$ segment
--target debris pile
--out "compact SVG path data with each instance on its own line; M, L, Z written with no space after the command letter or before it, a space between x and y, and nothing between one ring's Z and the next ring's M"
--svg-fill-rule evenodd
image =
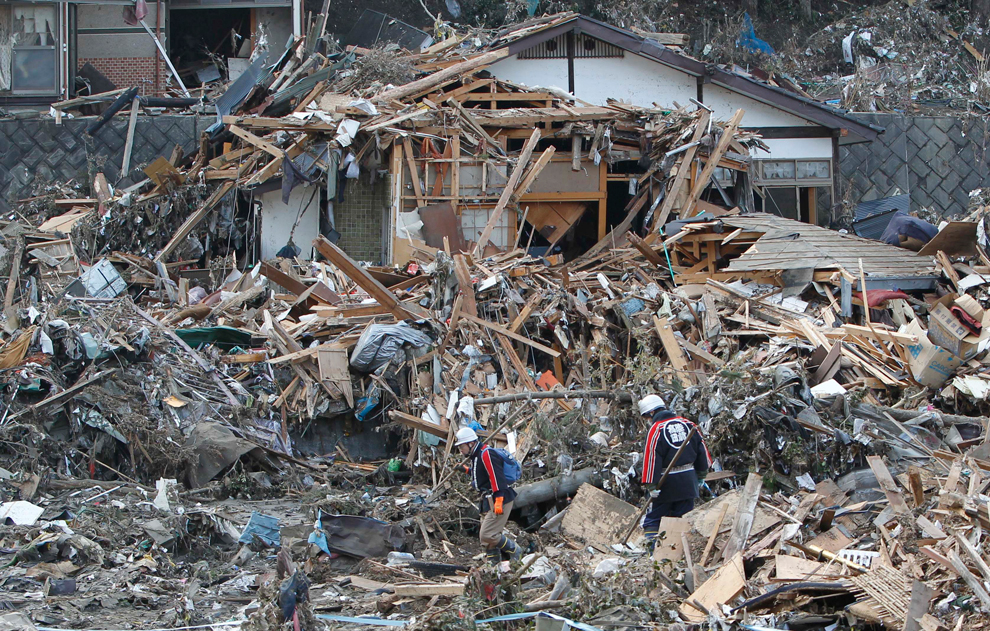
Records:
M918 252L754 211L749 169L761 138L739 129L742 111L720 123L706 110L587 106L553 90L518 86L485 75L506 49L477 47L455 34L420 53L389 61L381 52L351 50L329 57L297 39L275 65L252 65L221 97L216 127L195 155L163 157L145 169L148 179L117 190L98 174L89 191L54 182L3 224L4 329L0 351L0 476L4 603L40 627L178 626L339 628L373 625L454 627L551 614L598 628L738 622L749 627L899 625L908 618L927 631L983 625L990 574L981 552L987 520L987 366L990 260L982 210L967 221L949 223ZM260 257L256 194L335 193L362 174L375 175L385 160L391 164L391 267L363 265L336 243L331 206L319 206L330 223L312 242L312 258L290 240L275 257ZM702 506L661 526L663 538L651 553L636 529L645 492L635 483L646 427L631 404L652 391L699 424L715 459ZM478 511L451 439L464 425L512 453L523 468L511 526L528 553L520 564L478 568ZM601 222L595 241L571 239L589 207L527 199L590 165L612 167L631 193L612 230ZM499 43L558 23L553 15L501 33ZM619 163L638 165L634 173L617 173Z

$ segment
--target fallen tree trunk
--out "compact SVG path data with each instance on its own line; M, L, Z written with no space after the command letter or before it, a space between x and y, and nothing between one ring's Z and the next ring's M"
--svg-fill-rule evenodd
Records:
M959 423L967 423L979 425L987 427L990 420L986 417L973 417L969 416L945 414L936 410L939 416L946 422L954 424ZM900 422L910 421L927 413L914 410L905 410L888 407L879 407L877 409L888 414L896 420Z
M543 502L566 497L575 493L580 486L585 483L600 485L601 481L596 468L586 468L574 472L567 476L559 476L520 486L516 488L517 496L513 503L513 508L516 509Z

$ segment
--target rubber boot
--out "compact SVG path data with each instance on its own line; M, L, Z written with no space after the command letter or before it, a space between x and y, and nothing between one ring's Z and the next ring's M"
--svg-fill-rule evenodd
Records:
M501 561L501 553L500 549L497 545L496 547L486 548L486 558L489 564L493 566L497 566Z
M499 550L509 555L510 561L516 561L520 559L522 554L521 548L511 539L501 534L498 546Z
M646 546L651 555L654 550L659 532L658 530L644 530L644 534L646 542Z

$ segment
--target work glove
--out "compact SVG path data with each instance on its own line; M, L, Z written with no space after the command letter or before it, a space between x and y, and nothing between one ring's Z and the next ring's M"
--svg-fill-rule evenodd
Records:
M463 470L465 474L470 475L471 470L469 465L465 464L461 465Z
M497 497L494 501L494 506L493 510L496 515L502 515L504 511L503 508L504 497Z
M699 491L706 486L706 475L698 475L697 478L697 486Z

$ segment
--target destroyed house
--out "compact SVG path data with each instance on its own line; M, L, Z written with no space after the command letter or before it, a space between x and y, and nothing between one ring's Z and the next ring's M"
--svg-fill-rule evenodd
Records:
M604 105L611 99L640 106L677 107L697 101L712 109L715 117L726 121L739 108L746 110L740 127L761 134L770 152L755 155L753 181L766 195L756 200L759 208L771 213L811 223L825 224L837 184L836 175L840 146L873 140L881 130L799 93L800 88L782 79L779 85L759 80L738 68L724 68L684 55L677 46L661 44L657 39L675 41L665 34L638 34L580 15L568 14L553 21L505 32L502 46L510 55L488 68L494 77L529 86L555 87L567 90L578 99L593 105ZM716 174L726 184L727 174L721 171Z
M75 96L137 86L142 96L161 96L169 86L179 91L226 78L232 80L246 69L259 25L264 25L267 40L279 49L291 37L301 35L301 0L150 0L137 4L131 0L80 0L68 2L0 2L0 106L8 108L46 108L48 104Z

